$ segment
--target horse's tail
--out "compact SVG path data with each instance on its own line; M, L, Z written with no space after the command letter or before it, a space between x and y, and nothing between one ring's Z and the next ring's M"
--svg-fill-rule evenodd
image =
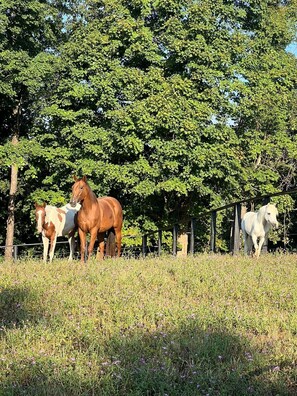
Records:
M115 255L116 242L115 239L115 232L114 228L110 228L112 229L108 230L107 236L106 247L106 255L112 257L116 256Z

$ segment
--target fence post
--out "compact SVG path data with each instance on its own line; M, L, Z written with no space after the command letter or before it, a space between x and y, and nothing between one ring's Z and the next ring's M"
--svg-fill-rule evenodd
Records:
M160 256L162 251L162 230L158 230L158 256Z
M15 245L13 246L14 260L15 261L16 261L18 257L18 247L19 246Z
M177 254L177 242L178 230L178 226L176 223L173 228L173 255L176 256Z
M216 249L216 219L217 215L216 211L212 211L211 214L211 233L210 248L211 252L215 253Z
M190 243L189 252L192 256L194 253L194 245L195 229L195 219L193 218L191 218L190 223Z
M143 235L142 238L142 256L144 257L146 256L147 248L147 235Z
M241 205L242 204L238 203L234 205L233 225L232 230L232 252L233 254L237 254L239 252L240 246L240 232L241 212Z

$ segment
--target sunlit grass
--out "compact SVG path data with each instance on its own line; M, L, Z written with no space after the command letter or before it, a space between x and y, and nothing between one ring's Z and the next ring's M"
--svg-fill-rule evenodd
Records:
M38 261L22 261L15 264L0 264L0 395L170 395L295 395L297 391L297 342L296 338L297 328L296 304L297 300L297 257L293 255L262 256L259 260L230 256L201 255L186 259L169 257L140 260L108 260L98 263L94 261L87 265L58 260L46 265Z

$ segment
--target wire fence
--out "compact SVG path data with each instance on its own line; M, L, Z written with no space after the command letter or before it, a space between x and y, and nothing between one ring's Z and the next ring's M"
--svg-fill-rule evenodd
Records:
M175 224L170 227L153 231L141 236L142 240L141 245L126 244L122 244L121 256L124 258L139 258L147 256L159 256L164 253L177 255L179 248L178 244L179 228L179 224ZM216 237L217 233L216 220L218 212L226 210L234 210L233 216L229 220L231 225L230 236L230 246L229 251L236 255L240 249L241 240L240 233L240 214L242 204L260 201L267 203L271 197L286 195L293 195L297 194L297 189L293 189L292 191L280 192L264 196L259 196L231 203L218 208L212 209L200 215L210 217L210 234L209 247L211 252L216 252ZM24 243L11 246L13 254L14 260L26 259L30 258L43 260L43 243ZM188 239L187 253L192 254L198 251L197 244L196 225L200 218L189 218L187 229L182 232L187 235ZM54 258L68 258L69 254L69 246L68 241L57 241ZM169 231L172 235L172 247L163 242L164 233ZM283 241L296 236L296 233L288 231L284 223L284 230ZM3 260L6 247L0 245L0 260ZM74 254L74 259L79 259L80 255L77 242ZM284 242L285 249L293 250L289 245ZM93 251L97 250L96 243ZM266 244L263 249L268 249Z
M16 244L11 246L13 255L14 261L28 259L43 260L43 243L25 243L21 244ZM127 246L123 245L121 252L121 257L128 259L133 258L138 259L143 257L142 246L136 245L131 245ZM55 259L68 259L70 251L68 241L57 241L54 256ZM149 246L148 245L146 255L151 256L158 256L158 246L153 244ZM76 246L73 256L73 260L80 260L80 253ZM6 246L0 246L0 260L4 260L4 255ZM94 253L97 247L95 244Z

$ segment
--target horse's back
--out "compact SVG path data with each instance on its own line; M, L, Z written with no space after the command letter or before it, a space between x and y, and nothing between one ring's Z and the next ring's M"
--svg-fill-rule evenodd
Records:
M56 231L58 237L66 235L71 231L72 231L75 226L74 218L76 214L80 207L78 203L75 208L73 208L69 205L68 204L64 206L59 208L55 207L51 207L47 217L47 222L52 222L55 227L55 231Z

